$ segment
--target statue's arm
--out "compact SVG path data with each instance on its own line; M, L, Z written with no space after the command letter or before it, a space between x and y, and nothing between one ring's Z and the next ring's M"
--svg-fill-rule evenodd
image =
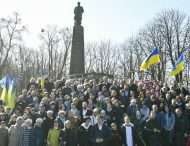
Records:
M74 12L75 15L77 12L75 7Z

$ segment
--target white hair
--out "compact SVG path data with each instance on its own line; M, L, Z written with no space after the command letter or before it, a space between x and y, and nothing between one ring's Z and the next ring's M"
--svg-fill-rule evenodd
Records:
M71 123L71 121L70 120L66 120L64 124L66 125Z
M131 99L130 103L136 103L136 99Z
M24 117L21 116L17 117L16 122L23 120L23 118Z
M63 114L65 114L65 111L64 110L60 110L58 113L58 115Z
M26 119L24 123L28 126L31 126L32 124L32 119Z
M53 114L53 111L52 110L48 110L47 112L48 116L49 114Z
M36 123L41 124L43 123L43 119L41 118L37 118L36 121Z

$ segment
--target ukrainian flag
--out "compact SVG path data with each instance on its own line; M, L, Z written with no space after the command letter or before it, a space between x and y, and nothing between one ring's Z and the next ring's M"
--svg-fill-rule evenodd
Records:
M42 89L44 89L45 85L45 79L42 78L40 81L41 90Z
M160 57L159 52L157 48L155 48L151 53L143 62L140 67L140 68L141 71L145 71L151 67L149 66L156 64L160 62Z
M0 82L0 87L3 88L6 84L7 77L5 77L1 79Z
M170 76L176 76L177 75L185 69L185 58L183 53L181 53L181 54L177 60L177 61L174 67L173 68L173 69L170 74Z
M5 103L5 107L8 108L9 108L13 109L15 106L15 100L16 100L15 96L14 81L14 80L7 76L5 77L1 80L0 79L0 84L3 89L2 91L1 98L4 102Z

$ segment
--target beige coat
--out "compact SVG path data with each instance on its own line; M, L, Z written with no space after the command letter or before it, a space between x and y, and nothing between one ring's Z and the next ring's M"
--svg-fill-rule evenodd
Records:
M9 145L7 146L21 146L22 139L23 133L23 128L21 127L15 126L17 125L12 125L9 129Z

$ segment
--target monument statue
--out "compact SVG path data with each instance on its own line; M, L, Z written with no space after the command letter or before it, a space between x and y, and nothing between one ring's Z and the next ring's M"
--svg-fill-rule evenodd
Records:
M82 15L84 11L83 7L80 6L80 2L78 2L78 6L75 7L74 11L75 17L74 15L75 25L81 25Z
M81 75L85 74L85 67L84 46L84 29L82 25L81 24L82 19L82 15L84 11L82 6L80 6L80 2L78 2L78 6L75 7L74 12L75 15L74 18L75 23L73 29L72 43L70 63L70 75Z

